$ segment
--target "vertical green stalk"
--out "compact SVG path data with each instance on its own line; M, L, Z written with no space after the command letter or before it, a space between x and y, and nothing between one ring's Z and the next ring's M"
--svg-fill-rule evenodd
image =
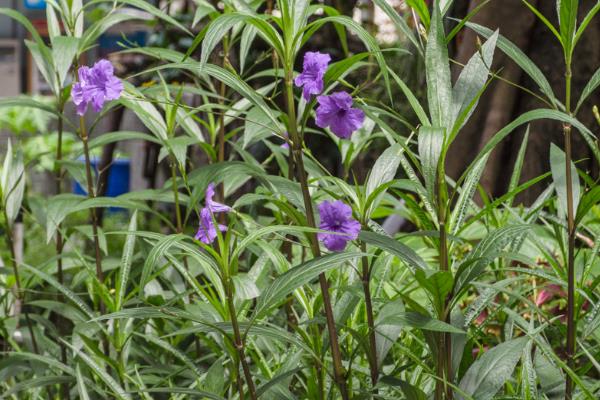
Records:
M93 179L91 169L91 164L88 140L89 140L84 117L80 115L79 122L79 132L83 145L87 185L88 199L95 199L95 193ZM92 226L92 233L94 244L95 257L96 277L101 286L104 282L104 276L102 266L102 260L98 232L98 225L96 209L97 208L93 207L90 210L90 215ZM109 347L107 338L103 336L103 347L104 353L107 357L109 354ZM105 314L106 310L102 295L99 298L99 310L101 314Z
M439 333L436 366L436 371L439 379L436 383L435 396L436 400L446 399L447 400L452 400L454 394L449 384L452 377L452 346L450 333ZM437 177L438 222L439 228L439 265L440 271L449 271L447 233L447 204L448 198L445 179L445 170L444 166L445 154L442 154L439 161ZM439 318L450 324L450 314L449 305L451 302L451 293L445 299Z
M288 115L289 134L292 140L293 154L296 171L301 186L306 214L308 226L312 228L316 228L311 196L308 189L307 176L302 156L302 138L299 136L296 124L297 119L296 117L295 104L293 90L293 65L286 63L285 80L285 84L287 111ZM334 380L340 391L342 398L345 400L349 399L349 395L345 379L338 337L329 292L329 283L324 273L319 274L319 280L324 306L332 354L334 374ZM318 258L321 254L319 244L315 233L308 233L313 255Z
M217 161L220 163L224 162L225 158L225 113L221 107L219 120L218 147ZM222 67L225 68L228 62L229 44L228 37L226 34L223 40L223 50ZM226 86L224 82L220 82L219 97L219 104L223 106L226 92ZM219 185L218 194L219 201L224 202L225 197L224 190L224 185ZM221 223L223 223L226 215L222 214L219 217Z
M178 234L183 233L183 225L180 204L179 196L179 192L177 184L177 170L176 165L177 161L173 155L171 155L170 164L171 179L172 183L172 188L174 199L174 203L176 218L176 230ZM200 355L200 343L198 338L194 336L195 349L198 356ZM186 270L189 270L188 260L186 255L184 254L183 259L184 266ZM193 296L190 292L189 299L191 303L193 299Z
M253 400L257 400L257 396L256 389L254 384L249 366L246 360L245 349L245 344L241 335L233 298L233 284L228 274L225 278L225 286L227 306L229 312L234 335L234 346L239 360L241 364L245 379L248 387L250 398ZM243 391L240 391L240 398L243 398Z
M377 356L376 336L374 320L374 316L370 286L371 269L370 269L368 256L362 256L362 271L361 276L365 301L365 310L367 318L369 346L369 350L367 354L370 370L371 379L373 388L377 384L379 375ZM361 251L366 254L366 244L361 241Z
M62 158L62 145L64 126L64 102L61 95L59 99L58 110L57 133L58 137L57 140L55 176L55 190L57 195L62 194L62 176L63 172L61 164ZM62 236L62 224L59 222L56 232L56 240L57 270L57 277L60 284L64 285L63 263L62 256L64 246L64 242ZM61 340L59 344L61 352L61 362L67 365L67 350L65 344ZM65 324L64 318L60 315L57 317L58 331L61 336L65 334L64 328ZM65 383L61 385L61 392L64 399L70 399L69 385ZM64 296L59 293L59 300L64 302Z
M16 301L15 308L17 311L22 308L25 308L25 295L22 288L14 245L13 234L13 228L9 221L9 217L4 209L4 214L6 221L6 241L10 251L13 270L13 273L15 277L16 292ZM39 351L33 329L31 320L26 309L23 313L25 317L28 329L31 339L34 353L39 354ZM16 314L18 324L18 313L17 316Z
M567 303L567 345L566 350L567 364L569 368L573 369L576 346L575 296L575 271L574 260L575 240L576 232L574 220L573 178L571 172L572 155L571 134L571 125L563 124L563 130L565 141L565 153L566 159L565 166L567 198L567 226L568 244L567 267L568 282ZM571 82L572 74L570 57L566 57L565 88L565 108L567 113L571 116ZM572 400L573 382L569 374L567 374L565 385L565 399Z

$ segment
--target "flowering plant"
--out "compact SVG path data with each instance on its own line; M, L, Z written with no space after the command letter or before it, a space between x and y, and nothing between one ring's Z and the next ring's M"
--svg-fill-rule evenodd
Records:
M597 354L600 299L598 220L600 193L594 172L582 169L570 138L581 136L596 166L600 158L595 135L576 115L600 84L599 73L591 77L576 106L571 105L573 51L600 8L594 5L580 21L577 0L557 0L557 27L528 1L524 2L556 38L565 58L564 99L557 95L539 67L508 39L470 20L487 2L483 2L456 24L451 1L411 0L397 9L387 0L370 3L402 34L397 48L382 49L371 27L343 14L344 6L308 0L186 2L194 16L176 14L178 2L158 6L138 0L47 0L48 41L17 10L0 9L1 14L17 20L28 32L27 48L52 94L51 104L30 96L0 101L0 107L22 105L45 114L53 124L51 196L37 194L29 175L38 160L25 161L14 138L8 144L0 173L1 268L0 287L0 398L233 399L546 399L598 398ZM465 169L456 177L446 173L453 153L492 82L507 80L496 67L500 51L513 60L540 90L512 84L547 107L525 112L483 141L473 160L459 153ZM551 145L548 174L521 182L531 121L560 121L566 145ZM123 51L84 66L101 35L111 28L138 19L151 20L164 47L123 39ZM519 130L527 133L507 176L508 190L500 195L487 192L481 178L498 143ZM112 198L105 194L115 148L130 144L131 170L149 178L146 186ZM448 49L462 29L475 31L481 39L464 64L449 57ZM394 56L423 67L423 96L404 76ZM519 203L519 195L542 182L548 183L533 204ZM83 194L68 193L71 180L86 188ZM329 31L336 33L336 40L318 40ZM93 159L94 150L103 148L101 161ZM124 130L133 119L138 128ZM66 136L77 141L66 147Z

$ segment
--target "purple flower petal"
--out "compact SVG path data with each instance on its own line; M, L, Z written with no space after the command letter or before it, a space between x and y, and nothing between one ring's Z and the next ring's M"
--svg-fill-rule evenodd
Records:
M330 55L317 52L307 52L304 57L302 73L297 76L294 81L295 85L299 87L303 87L303 96L306 101L309 101L311 95L319 95L323 90L324 82L323 80L325 72L331 59Z
M342 201L338 200L333 202L325 201L319 205L319 212L321 220L320 229L333 233L318 233L318 239L323 242L326 248L331 251L340 251L344 250L348 241L356 239L361 230L361 226L359 222L352 218L352 209Z
M215 228L212 215L208 208L203 208L200 214L200 218L198 230L194 238L201 241L206 244L210 244L214 241L217 236L216 228Z
M210 183L206 189L205 198L206 206L212 213L227 212L231 211L231 207L214 201L212 200L214 196L215 192L215 187L214 183Z
M364 121L364 113L361 109L352 108L352 98L347 92L337 92L327 96L319 96L317 99L319 106L316 111L316 123L318 127L325 128L329 127L332 132L338 137L346 139L350 137L352 133L360 128Z
M114 69L111 63L105 59L97 61L92 68L85 66L79 68L78 73L79 81L73 85L71 94L74 103L77 107L77 114L84 115L90 103L95 112L100 112L106 101L115 100L119 98L123 90L123 84L121 80L114 76Z

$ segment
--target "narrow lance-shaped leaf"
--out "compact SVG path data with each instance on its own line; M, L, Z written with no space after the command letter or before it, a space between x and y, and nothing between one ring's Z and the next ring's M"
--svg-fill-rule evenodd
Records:
M115 310L118 311L121 309L129 277L134 249L136 236L134 233L137 229L137 210L135 210L131 218L125 243L123 250L121 262L121 270L117 281L115 306Z
M439 127L431 127L423 126L419 129L418 138L418 147L422 171L429 200L432 204L435 204L435 185L437 177L439 163L444 161L440 161L440 157L442 153L445 139L444 134L444 129Z
M452 107L452 94L451 79L447 47L445 41L445 35L440 11L438 2L434 2L433 13L426 49L425 62L427 85L427 94L432 125L439 127L447 127L452 125L449 120L451 105Z
M560 210L564 217L567 215L568 206L567 201L566 159L566 155L560 148L552 143L550 150L550 161L553 180L556 192L558 197ZM580 193L580 185L576 167L572 161L570 166L572 186L573 212L577 209L579 203Z
M484 353L479 359L472 364L465 374L459 385L461 391L475 399L480 400L491 400L506 381L513 375L514 369L520 358L523 350L528 340L525 336L502 343ZM458 392L456 397L460 400L466 399Z
M7 150L0 177L0 191L2 195L2 206L8 220L10 226L16 219L19 213L23 199L25 187L25 173L22 153L19 151L14 151L9 139Z
M461 72L453 90L452 97L452 111L451 120L454 124L458 116L470 107L469 115L476 108L471 106L471 102L476 99L488 79L489 71L491 67L498 34L497 30L469 60ZM462 124L466 123L468 117L463 119ZM462 127L458 126L454 129L459 129Z
M264 290L257 303L255 311L255 314L258 318L272 306L284 300L289 293L302 286L310 282L320 274L339 265L341 263L361 256L361 253L351 252L329 254L321 257L315 258L307 262L292 268L283 274L279 276Z

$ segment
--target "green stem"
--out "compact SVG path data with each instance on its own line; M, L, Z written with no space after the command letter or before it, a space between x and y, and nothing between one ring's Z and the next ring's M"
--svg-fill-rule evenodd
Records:
M60 98L58 109L57 134L56 164L55 171L55 190L57 195L62 194L62 176L63 172L61 163L62 159L62 145L64 126L64 102ZM57 270L57 277L60 284L64 285L63 263L62 256L64 246L64 242L62 236L62 224L59 223L56 231L56 240ZM62 337L65 333L65 327L67 322L62 316L58 315L56 320L58 325L58 332ZM59 344L61 352L61 362L66 365L67 363L67 349L65 343L60 340ZM65 383L61 385L62 397L67 400L70 399L69 385ZM59 293L59 300L64 302L64 296Z
M372 304L372 298L370 288L371 269L370 269L368 256L362 256L362 274L361 274L363 289L365 300L365 310L367 318L369 346L369 350L367 354L370 370L371 379L373 388L377 385L379 374L377 357L376 338L373 307ZM366 254L366 243L361 242L361 251Z
M176 218L176 230L179 234L183 233L183 225L181 212L180 205L179 195L179 191L177 183L177 169L176 165L177 161L173 155L171 155L170 166L171 174L172 188L174 199L174 203ZM201 352L200 343L198 337L194 336L195 349L198 357ZM189 270L188 260L186 254L183 258L184 267L188 272ZM189 299L191 304L193 300L193 296L190 292Z
M566 352L567 364L570 369L574 368L575 364L574 360L576 348L576 329L577 329L575 317L575 274L574 257L576 232L574 218L573 178L571 172L572 155L571 134L571 126L567 124L562 126L565 139L565 152L566 160L565 165L567 200L567 224L568 244L567 267L568 282L567 303L567 341ZM566 62L565 85L565 105L566 111L570 116L571 112L571 80L572 76L571 67L571 63L568 58ZM567 373L565 385L565 399L572 400L573 382L571 378Z
M16 293L16 299L15 310L19 311L21 308L25 309L25 295L22 288L20 277L15 250L13 236L13 228L9 221L9 217L4 209L4 214L6 221L6 241L10 251L13 270L13 273L15 277ZM26 309L23 313L25 317L29 333L31 337L33 352L40 355L31 320ZM15 315L18 325L18 314Z
M445 399L452 400L453 394L450 384L452 379L452 342L450 333L438 333L438 343L436 367L437 374L439 379L436 381L435 398L437 400ZM448 194L445 180L444 155L442 155L439 162L437 176L437 187L439 238L439 265L440 271L449 271L447 229L447 208ZM452 301L451 293L444 300L443 306L439 318L450 324L450 305Z
M230 279L226 277L227 281L225 283L226 287L227 305L229 312L234 335L234 346L238 356L238 358L241 363L245 379L248 386L249 393L252 400L257 400L256 390L245 354L245 344L240 332L240 330L236 312L233 300L233 285ZM243 393L239 395L243 398Z
M308 226L312 228L316 228L311 196L309 192L306 171L304 165L302 154L302 138L299 136L296 124L296 114L293 90L293 68L288 63L286 67L285 80L286 100L288 117L289 133L292 140L293 154L295 167L299 182L301 187ZM328 331L330 338L330 343L332 354L334 374L334 380L340 391L343 400L346 400L350 398L348 393L336 327L329 292L329 283L324 273L319 274L319 282L323 300ZM320 257L321 255L319 244L315 233L309 233L308 236L310 241L312 252L314 257Z
M84 116L80 116L79 121L79 132L83 145L87 186L88 198L93 199L96 197L94 188L94 184L91 169L91 162L88 142L89 140L86 128ZM95 257L96 277L101 287L104 283L104 278L100 245L98 234L98 225L96 209L97 208L93 207L90 210L90 217L92 225L92 233L94 244ZM109 347L107 338L103 335L103 347L104 353L108 358L109 354ZM105 305L101 295L99 298L99 310L102 315L104 315L106 311Z

